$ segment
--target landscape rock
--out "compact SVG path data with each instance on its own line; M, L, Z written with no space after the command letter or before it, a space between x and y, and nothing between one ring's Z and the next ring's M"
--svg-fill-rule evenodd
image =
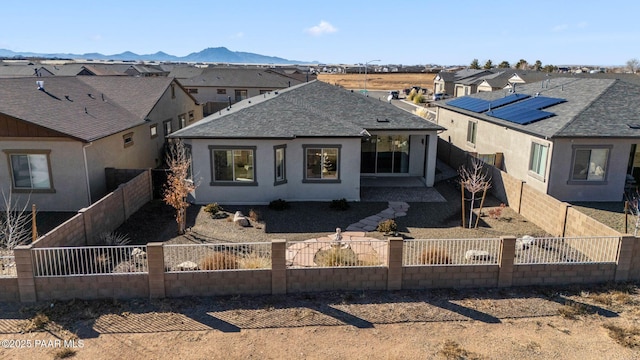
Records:
M249 220L239 211L236 211L234 215L233 222L241 226L246 227L250 226Z
M488 251L480 250L469 250L465 252L465 259L470 260L486 260L490 258L490 255Z
M198 269L198 265L194 262L190 261L186 261L177 265L176 268L181 271L191 271L196 270Z

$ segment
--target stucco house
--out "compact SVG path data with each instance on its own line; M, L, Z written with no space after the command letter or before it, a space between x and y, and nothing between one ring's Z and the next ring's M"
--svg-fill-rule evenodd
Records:
M360 177L417 177L427 186L434 184L437 142L437 132L444 128L386 102L371 98L319 81L313 81L281 90L267 93L244 100L218 113L213 114L198 123L171 134L169 138L180 138L191 148L194 179L200 183L194 194L195 203L202 204L216 202L226 204L265 204L280 198L289 201L324 201L344 198L350 201L360 201Z
M24 199L28 196L40 211L76 211L101 198L106 192L105 168L152 168L161 164L166 134L202 119L201 106L172 78L146 78L98 76L58 77L43 78L12 78L0 79L0 187L7 195L9 191Z
M440 134L440 152L452 146L469 153L486 154L503 153L503 169L511 175L524 181L538 190L563 201L620 201L627 186L640 176L640 101L640 84L614 79L595 78L555 77L541 82L516 85L515 92L506 89L492 92L482 92L469 96L438 103L436 123L448 129Z

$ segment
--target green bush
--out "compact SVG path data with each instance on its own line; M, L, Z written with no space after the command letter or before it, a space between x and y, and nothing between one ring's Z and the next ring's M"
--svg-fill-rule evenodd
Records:
M329 205L330 208L334 210L344 211L349 210L350 206L346 199L342 198L343 199L332 200L330 204Z
M279 211L284 210L289 208L290 206L285 200L281 199L277 199L270 202L268 206L270 209Z
M386 234L395 232L397 229L397 225L394 219L388 219L378 223L377 230L378 231Z
M209 213L212 215L214 215L221 211L223 211L223 209L219 204L215 203L209 203L211 204L207 204L204 208L204 211Z

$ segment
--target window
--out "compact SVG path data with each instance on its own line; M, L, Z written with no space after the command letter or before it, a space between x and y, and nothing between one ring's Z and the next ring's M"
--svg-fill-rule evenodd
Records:
M274 147L274 160L275 162L274 166L274 170L275 176L274 185L278 185L283 184L287 182L286 177L286 145L279 145Z
M247 98L248 97L247 92L247 90L235 90L235 101L238 102L243 100Z
M179 129L181 129L185 127L186 125L186 114L180 114L178 117L178 121Z
M157 124L154 124L150 126L150 137L153 138L157 137L158 135L157 128Z
M595 148L583 147L574 147L573 164L571 180L578 181L605 181L609 151L610 147L599 147Z
M339 155L340 145L305 145L303 146L305 153L305 171L304 182L339 182Z
M164 135L166 136L172 133L172 128L171 119L170 119L163 122L164 131Z
M19 192L20 190L31 191L49 192L53 190L49 157L50 150L5 150L9 157L10 168L11 172L13 189Z
M272 90L259 90L259 94L261 95L266 94L272 92Z
M134 144L133 137L134 132L132 132L124 135L123 136L123 143L125 148L132 146Z
M467 136L467 143L471 145L475 146L476 142L477 124L475 121L468 121Z
M171 84L171 98L174 99L175 99L176 95L175 90L175 84Z
M217 94L222 95L226 95L226 89L217 89Z
M188 112L188 121L191 122L195 119L194 112L193 110L192 110Z
M548 146L536 142L532 142L531 147L529 169L529 171L543 178L545 177L546 171L547 158L548 150Z
M255 174L255 153L256 147L235 147L231 148L210 146L212 166L212 180L210 185L257 185Z
M196 94L198 93L198 89L196 88L188 88L186 89L189 94Z

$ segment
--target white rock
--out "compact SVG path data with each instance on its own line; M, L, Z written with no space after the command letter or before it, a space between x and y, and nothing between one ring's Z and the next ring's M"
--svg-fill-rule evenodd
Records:
M233 221L237 224L244 227L248 227L250 224L249 225L249 221L240 211L236 211L234 215Z
M134 248L131 253L131 256L134 257L138 258L142 258L146 257L146 252L139 248Z
M467 250L465 254L465 259L470 260L485 260L489 259L490 255L488 251L480 250Z
M181 271L189 271L196 270L198 269L198 265L194 262L190 261L186 261L182 263L181 263L176 266L177 269Z

